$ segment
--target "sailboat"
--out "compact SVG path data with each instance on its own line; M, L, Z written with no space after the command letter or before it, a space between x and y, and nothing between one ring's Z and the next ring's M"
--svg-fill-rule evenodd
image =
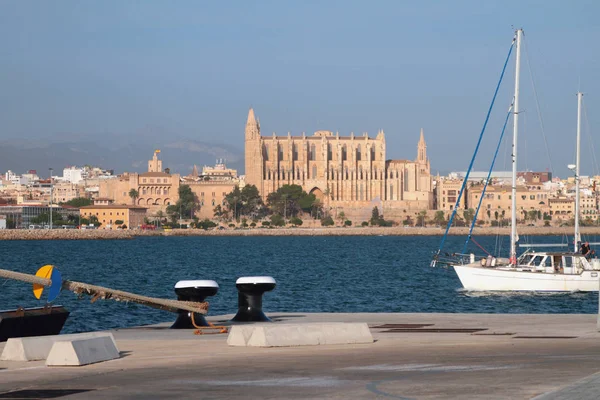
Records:
M513 129L511 231L509 258L498 258L490 256L477 261L474 254L460 254L451 260L446 260L445 263L453 268L457 274L464 289L475 291L513 291L548 292L599 291L600 260L579 253L580 234L579 229L580 184L579 167L579 152L580 142L582 93L577 93L578 104L576 164L568 166L575 171L576 190L575 209L575 231L572 251L534 251L531 246L518 257L517 252L518 235L517 230L517 145L518 133L519 99L520 55L523 30L518 29L513 43L516 47L516 61L515 88L512 112L514 120ZM439 261L441 246L432 262L432 267ZM452 221L450 219L448 229Z

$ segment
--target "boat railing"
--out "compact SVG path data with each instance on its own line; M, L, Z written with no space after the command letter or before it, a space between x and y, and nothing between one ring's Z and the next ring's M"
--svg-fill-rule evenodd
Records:
M445 267L453 265L463 265L471 263L475 260L481 258L482 256L478 257L471 253L467 254L459 253L439 253L434 256L430 266L434 267L439 265Z

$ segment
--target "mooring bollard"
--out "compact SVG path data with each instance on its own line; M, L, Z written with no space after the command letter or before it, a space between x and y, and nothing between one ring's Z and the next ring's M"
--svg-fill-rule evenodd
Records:
M238 290L238 311L232 321L239 322L272 322L262 311L262 297L264 292L273 290L276 285L275 279L269 276L255 276L253 277L240 277L236 282L236 286Z
M219 289L219 286L215 280L183 280L176 283L174 289L179 301L184 301L203 302L207 297L216 295ZM202 314L192 312L184 310L179 310L177 319L171 327L171 329L190 329L199 327L210 326Z

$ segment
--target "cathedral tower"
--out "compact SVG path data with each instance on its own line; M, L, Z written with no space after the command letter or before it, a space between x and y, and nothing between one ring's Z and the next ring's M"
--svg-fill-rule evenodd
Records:
M420 164L426 164L427 162L427 155L426 153L427 149L426 142L425 142L423 129L421 128L420 134L420 138L418 144L418 154L417 159L416 161Z
M263 165L261 149L260 124L256 118L253 109L250 108L245 129L245 180L247 184L257 185L258 190L262 192L262 165Z
M418 181L418 185L417 189L420 191L429 192L432 190L432 179L430 173L430 163L427 157L427 146L424 137L424 133L422 127L420 133L420 138L418 144L417 160L416 161L417 167Z

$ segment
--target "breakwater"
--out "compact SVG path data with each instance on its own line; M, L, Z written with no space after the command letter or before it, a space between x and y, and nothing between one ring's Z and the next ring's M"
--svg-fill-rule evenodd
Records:
M186 236L430 236L443 235L446 229L434 227L329 227L307 228L298 227L296 228L260 228L213 230L191 229L177 229L165 231L131 230L63 230L59 229L51 230L0 230L0 240L116 240L150 236ZM573 227L532 227L526 226L518 229L520 235L553 236L573 236ZM481 236L510 235L510 227L476 227L473 235ZM600 235L600 227L581 227L581 235ZM449 235L463 236L468 234L468 228L462 227L451 228Z

